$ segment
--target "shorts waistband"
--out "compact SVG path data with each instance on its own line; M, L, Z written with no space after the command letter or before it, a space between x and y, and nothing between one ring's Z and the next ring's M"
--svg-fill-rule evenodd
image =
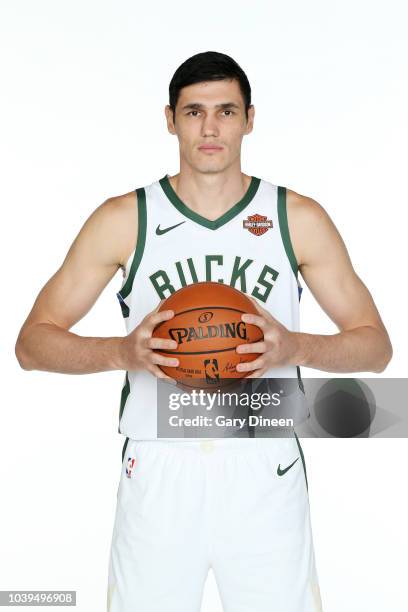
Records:
M293 431L284 437L252 438L217 438L211 439L207 438L203 439L177 439L137 440L129 438L127 447L133 446L139 450L148 449L160 451L176 451L180 450L188 452L223 451L231 454L235 451L244 452L250 452L256 450L270 450L291 444L295 438Z

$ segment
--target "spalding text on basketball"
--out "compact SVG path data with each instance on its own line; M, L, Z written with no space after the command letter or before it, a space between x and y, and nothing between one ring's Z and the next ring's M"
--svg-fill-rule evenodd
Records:
M224 323L217 325L212 325L195 327L169 328L169 336L179 344L192 341L216 337L229 338L234 338L238 337L243 340L247 340L247 332L245 322L241 321L240 322Z

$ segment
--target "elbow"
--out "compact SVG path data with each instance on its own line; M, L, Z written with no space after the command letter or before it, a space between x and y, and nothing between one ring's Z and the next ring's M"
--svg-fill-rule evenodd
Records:
M391 360L393 356L393 348L389 339L387 337L387 342L385 347L381 354L381 359L378 360L378 366L372 371L375 373L380 373L384 372Z
M20 336L19 337L16 342L15 347L15 355L20 366L24 370L28 371L34 369L29 362L27 354L24 347L24 343Z

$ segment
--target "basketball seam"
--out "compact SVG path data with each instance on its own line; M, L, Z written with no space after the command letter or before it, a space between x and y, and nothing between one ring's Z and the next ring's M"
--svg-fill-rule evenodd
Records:
M203 307L196 307L188 309L184 311L176 312L174 318L187 313L198 310L205 312L211 309L220 309L230 311L239 312L243 314L253 314L251 313L247 313L247 311L231 307L219 306L207 306ZM168 323L168 321L162 321L153 329L156 330L165 323ZM170 307L169 310L173 310Z
M236 346L224 349L216 349L205 351L201 351L181 352L176 350L172 351L173 350L159 349L153 349L157 352L176 355L193 355L202 354L217 353L230 351L236 349ZM263 334L262 336L250 342L253 343L263 340Z

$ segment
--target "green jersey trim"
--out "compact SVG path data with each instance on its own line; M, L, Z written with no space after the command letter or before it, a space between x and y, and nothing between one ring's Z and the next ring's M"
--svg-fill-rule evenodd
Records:
M120 401L119 418L118 434L119 433L121 433L120 428L120 424L124 409L126 402L130 392L130 384L128 375L128 371L126 371L125 377L125 381L122 389Z
M297 435L295 431L294 430L294 434L296 439L297 444L300 454L303 466L303 468L306 484L307 490L308 492L308 484L306 468L304 454Z
M138 229L136 247L128 277L124 285L119 292L120 298L125 299L130 294L136 272L140 264L143 254L145 248L146 238L147 214L146 207L146 194L144 188L139 188L136 190L137 196L138 222Z
M166 174L159 182L166 196L179 212L193 221L209 229L215 230L222 226L243 211L246 206L253 200L262 179L252 176L250 184L242 199L238 202L230 209L215 220L210 220L193 211L178 197L171 184Z
M287 214L286 197L286 188L278 185L278 216L281 235L285 250L295 277L298 279L298 265L290 237Z

